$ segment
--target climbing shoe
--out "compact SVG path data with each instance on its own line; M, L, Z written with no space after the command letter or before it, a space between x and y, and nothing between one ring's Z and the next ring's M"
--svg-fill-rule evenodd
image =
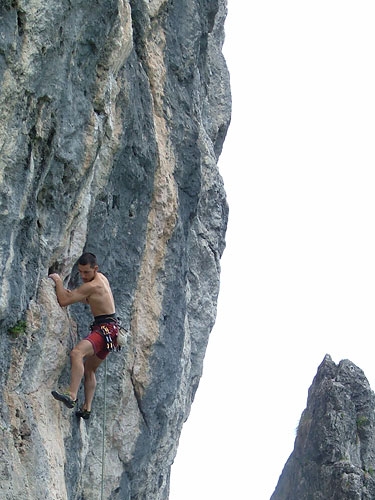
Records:
M51 393L54 398L59 401L60 401L65 404L66 407L71 408L69 409L74 408L77 403L77 400L73 400L70 395L69 392L64 392L52 391Z
M86 420L89 419L91 413L92 412L82 408L75 412L76 416L82 418Z

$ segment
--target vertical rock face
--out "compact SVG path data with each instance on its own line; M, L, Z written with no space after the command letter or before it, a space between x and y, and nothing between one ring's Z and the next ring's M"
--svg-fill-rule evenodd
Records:
M9 500L39 498L41 491L46 499L97 499L102 491L104 499L168 499L170 470L182 426L188 415L201 374L206 344L215 320L220 268L227 220L227 203L217 163L230 119L229 78L221 51L226 0L76 0L3 0L0 5L0 269L1 384L0 415L1 450L0 471L0 497ZM101 271L111 280L118 314L132 333L127 349L109 356L107 363L100 366L92 419L82 422L51 398L50 389L69 383L69 352L76 341L87 333L92 316L83 303L60 309L48 272L59 272L68 288L79 285L75 263L83 250L97 254Z
M271 500L370 500L375 498L375 397L363 372L349 360L341 361L337 366L327 354L320 367L309 391L307 406L302 415L298 428L294 450L286 464Z

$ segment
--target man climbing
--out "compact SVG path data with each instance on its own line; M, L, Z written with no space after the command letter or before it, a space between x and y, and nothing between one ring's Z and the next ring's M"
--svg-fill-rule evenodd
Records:
M54 273L48 276L55 282L57 300L62 308L74 303L81 302L89 304L94 318L90 334L78 343L72 350L70 354L71 362L71 375L69 388L64 392L52 391L53 397L63 403L69 408L74 408L77 404L77 394L83 375L84 377L84 384L85 400L83 406L76 412L77 416L86 419L90 417L92 402L96 386L96 378L95 373L97 369L108 354L108 343L116 346L116 338L118 334L118 328L115 311L115 305L111 289L108 280L102 273L98 272L98 265L95 255L91 253L85 253L78 259L78 268L83 284L74 290L69 290L64 288L62 280L58 274Z

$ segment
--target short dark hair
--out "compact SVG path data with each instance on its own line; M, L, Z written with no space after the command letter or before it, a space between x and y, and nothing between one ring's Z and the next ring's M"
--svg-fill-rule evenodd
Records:
M91 266L89 267L94 267L97 265L97 261L96 257L93 253L87 252L85 253L83 253L79 259L78 262L79 265L85 265L89 264Z

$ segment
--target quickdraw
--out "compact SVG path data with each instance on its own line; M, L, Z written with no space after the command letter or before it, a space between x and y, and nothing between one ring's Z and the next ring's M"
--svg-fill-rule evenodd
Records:
M100 330L105 339L106 343L106 348L109 352L117 350L117 347L115 346L113 341L111 337L110 331L106 325L101 325L100 328Z
M111 330L106 324L98 325L92 324L90 327L96 329L102 335L106 342L106 349L108 352L119 351L127 346L129 339L130 333L125 328L121 326L120 318L117 318L115 324L117 332L113 340L111 334ZM112 335L116 332L112 331Z

